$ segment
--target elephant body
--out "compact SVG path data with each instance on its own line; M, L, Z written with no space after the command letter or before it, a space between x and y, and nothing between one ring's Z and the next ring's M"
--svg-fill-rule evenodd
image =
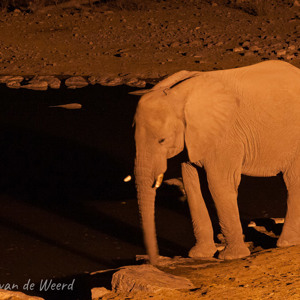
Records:
M206 171L209 188L215 203L222 231L226 241L226 247L218 256L223 259L231 259L247 256L250 252L244 243L237 202L237 192L242 174L253 176L273 176L282 171L288 191L288 209L282 233L278 241L278 246L286 246L300 244L300 69L281 61L267 61L255 65L235 69L205 72L195 72L181 71L164 80L143 95L138 105L135 117L136 131L135 135L136 145L135 176L146 247L152 263L157 263L158 253L155 229L154 214L155 191L161 182L154 182L166 171L167 159L176 155L186 146L190 162L182 164L182 174L192 217L196 242L189 255L195 257L212 256L216 250L213 240L213 232L209 216L202 197L198 175L194 165L203 166Z

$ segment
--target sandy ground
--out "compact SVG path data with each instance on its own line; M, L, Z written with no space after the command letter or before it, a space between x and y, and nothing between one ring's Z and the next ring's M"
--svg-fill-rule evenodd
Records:
M277 6L269 8L257 16L249 14L244 11L212 3L197 4L193 2L176 0L149 3L140 10L120 10L111 6L101 5L63 8L59 7L44 11L38 11L33 14L16 10L10 13L0 11L0 75L74 75L156 79L182 69L203 71L239 67L270 59L281 59L300 67L300 7ZM114 294L107 295L107 299L188 299L283 299L300 299L300 247L292 247L285 249L273 249L256 253L245 259L221 263L203 268L195 266L163 270L190 278L197 288L191 291L168 291L155 294L118 295Z

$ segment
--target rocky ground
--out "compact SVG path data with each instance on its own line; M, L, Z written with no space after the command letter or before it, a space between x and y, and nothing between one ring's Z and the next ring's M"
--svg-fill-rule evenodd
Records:
M159 78L179 70L207 70L231 68L247 65L268 59L283 59L297 66L300 66L300 46L299 42L300 28L300 6L291 6L266 7L257 17L239 9L202 1L146 1L147 5L139 10L116 9L113 5L99 5L64 8L60 6L36 11L34 14L21 11L17 9L10 13L0 12L0 75L58 75L113 76L151 78Z
M18 9L11 12L0 11L0 75L20 76L19 83L25 78L31 78L38 75L54 75L60 77L83 76L93 82L107 82L108 78L120 84L139 78L151 82L182 69L204 71L239 67L271 59L282 59L300 68L300 9L297 1L292 5L279 4L275 6L258 7L256 12L221 5L219 1L213 2L169 0L165 1L148 1L138 9L127 9L114 6L110 3L104 4L99 1L92 4L61 6L39 9L32 13ZM273 249L255 253L249 258L227 262L210 264L204 267L197 264L177 266L173 268L163 267L163 271L188 278L194 285L195 289L175 291L165 289L155 293L144 292L107 294L104 299L200 299L300 299L299 246L285 249Z
M134 292L126 293L119 291L116 293L107 293L102 299L136 299L154 299L158 300L177 299L231 299L300 299L300 279L299 268L300 260L299 258L300 250L299 246L284 249L268 250L253 254L247 258L238 260L223 262L208 262L205 264L193 261L166 267L159 268L162 270L173 275L185 277L191 281L195 288L177 290L163 289L159 289L155 292L143 291L139 291L133 287ZM138 285L139 279L135 284Z

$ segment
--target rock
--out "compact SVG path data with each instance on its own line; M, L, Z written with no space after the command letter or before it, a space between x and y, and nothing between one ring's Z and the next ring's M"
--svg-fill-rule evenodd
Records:
M110 293L112 291L105 289L107 288L101 287L99 288L93 288L91 291L92 300L97 300L102 297L106 294Z
M192 41L188 44L191 46L197 46L195 47L199 46L202 46L203 42L199 40L196 40Z
M6 86L9 88L18 89L22 86L21 85L19 81L8 81L6 84Z
M88 82L92 85L94 85L98 82L99 78L99 77L94 76L90 76L88 79Z
M71 89L81 88L87 86L88 84L88 83L84 78L80 76L75 76L77 77L71 77L66 80L65 83L66 86Z
M296 50L296 46L294 45L290 45L288 48L289 51L295 51Z
M10 291L6 290L0 289L0 300L45 300L42 298L33 296L29 296L21 292Z
M7 82L12 81L21 83L24 79L24 77L20 76L10 76L12 77L8 79Z
M284 49L280 49L282 50L277 50L276 53L277 57L281 57L286 55L287 51Z
M250 45L250 42L249 41L245 41L244 43L243 41L242 47L248 47L249 49Z
M256 45L252 46L249 48L250 51L257 52L261 50L261 48Z
M123 268L114 274L112 280L112 287L113 291L118 292L136 292L138 291L155 292L167 289L167 290L174 289L190 289L195 288L191 281L185 278L166 273L159 270L152 265L144 264L145 265L133 266L127 266Z
M0 84L3 83L5 83L10 80L13 76L1 76L0 79Z
M245 53L245 57L248 57L256 55L253 53L254 52L248 51Z
M146 86L146 82L143 80L141 80L137 78L133 78L129 80L125 83L129 86L134 87L144 88Z
M21 86L23 88L33 90L44 91L48 89L48 83L45 81L33 81L29 82L29 84Z
M114 78L103 78L98 81L98 83L104 86L116 86L124 84L124 80L120 77L116 77Z
M124 79L120 77L104 77L96 76L92 76L88 78L89 83L93 85L97 84L97 83L102 85L105 86L116 86L121 85L125 83L125 79Z
M61 85L61 83L60 79L59 79L54 76L38 76L34 78L37 81L42 81L47 82L50 88L55 89L59 89Z
M14 15L18 15L21 14L21 10L19 9L14 9L13 13Z
M291 60L297 57L293 54L290 55L287 55L286 58L287 60Z
M237 47L233 49L233 52L240 52L244 51L243 47Z
M174 42L170 44L170 47L175 48L179 47L180 45L180 43L178 42Z
M297 0L295 0L293 6L296 7L300 7L300 2Z

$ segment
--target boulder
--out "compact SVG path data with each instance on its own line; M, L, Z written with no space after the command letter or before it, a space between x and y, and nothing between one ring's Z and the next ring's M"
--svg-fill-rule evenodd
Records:
M177 276L163 272L151 265L145 264L144 265L134 266L127 266L123 268L114 274L112 280L112 287L113 291L118 292L135 292L140 291L153 292L157 292L165 289L169 290L176 289L191 289L195 288L191 281L186 278Z
M91 292L92 300L97 300L102 297L106 294L111 293L111 291L103 287L95 287L97 288L92 288Z
M43 298L32 296L27 295L21 292L13 291L11 291L0 289L0 300L44 300Z
M38 76L33 79L37 81L42 81L47 82L50 88L55 89L59 89L61 85L61 83L60 79L59 79L54 76Z
M33 90L44 91L48 89L48 83L45 81L36 81L38 80L29 82L29 84L21 86L23 88Z
M7 76L0 76L0 84L3 83L5 83L9 81L13 76L5 75Z
M9 76L9 78L6 78L6 85L7 87L17 89L21 87L21 82L25 79L21 76Z
M66 78L65 84L68 88L73 89L80 88L84 87L88 85L88 83L84 78L80 76L75 76L77 77L71 77L67 79Z

